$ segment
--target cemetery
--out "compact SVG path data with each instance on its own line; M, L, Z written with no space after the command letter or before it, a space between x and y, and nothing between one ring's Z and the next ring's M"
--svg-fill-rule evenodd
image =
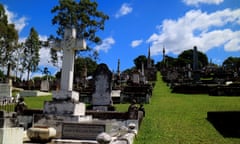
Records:
M86 37L77 35L83 31L77 26L65 24L62 30L63 39L55 39L48 41L50 49L58 52L62 52L62 62L60 73L60 77L53 80L48 79L48 73L46 79L29 79L28 81L12 82L11 78L6 76L6 81L0 83L0 144L103 144L143 144L147 143L156 144L197 143L212 143L223 144L227 143L234 144L240 143L240 128L239 124L240 118L240 81L239 76L240 72L240 68L218 67L212 63L202 64L201 56L196 46L189 50L192 60L182 64L183 59L179 60L177 64L172 67L165 57L165 50L163 50L163 61L155 65L151 61L149 48L146 63L142 62L140 67L134 67L128 71L120 72L120 60L118 60L117 69L117 74L109 69L108 65L103 62L95 65L97 66L89 74L86 66L81 65L83 74L75 73L76 53L88 50ZM47 73L47 67L43 70Z

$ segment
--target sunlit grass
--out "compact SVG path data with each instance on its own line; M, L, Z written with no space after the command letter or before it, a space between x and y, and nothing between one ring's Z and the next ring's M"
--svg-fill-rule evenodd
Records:
M146 111L146 116L143 121L136 139L135 140L134 144L240 144L240 139L236 138L225 138L206 120L208 111L240 111L240 97L215 97L202 94L200 95L188 95L171 93L169 88L161 79L160 75L158 73L158 80L156 83L151 100L151 103L144 106ZM42 108L44 100L51 100L51 96L43 97L26 97L25 100L27 104L30 108ZM117 104L116 107L117 111L127 111L129 104Z
M147 143L156 144L240 144L240 139L226 138L219 134L211 124L206 120L208 111L219 111L236 110L240 110L240 97L213 97L206 95L190 95L178 94L170 93L170 90L158 75L158 81L156 84L151 101L151 104L145 105L146 115L141 126L141 128L137 137L134 144L149 144Z

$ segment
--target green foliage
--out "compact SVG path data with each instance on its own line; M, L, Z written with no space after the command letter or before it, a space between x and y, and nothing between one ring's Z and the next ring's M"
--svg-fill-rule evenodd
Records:
M182 67L186 66L187 64L191 64L192 66L193 62L193 50L191 49L189 50L183 51L178 57L178 65ZM201 68L208 65L208 60L207 56L203 53L199 51L197 51L198 59L198 64L199 68Z
M64 35L64 29L67 28L76 28L77 36L77 38L83 38L89 42L97 43L97 44L101 43L101 38L96 35L96 33L100 30L104 30L104 27L105 21L109 19L109 17L105 14L97 9L98 5L96 1L86 0L80 0L79 2L72 0L60 0L58 5L54 7L51 11L51 12L57 14L53 17L52 22L52 24L57 25L58 25L57 33L59 37L50 36L49 41L52 40L58 41L62 39ZM51 58L52 56L51 63L56 64L58 60L56 50L51 49ZM88 45L87 48L88 53L93 51L92 55L92 57L97 61L98 55L97 51L94 51ZM79 54L79 50L75 53Z
M134 63L137 69L141 69L142 68L142 64L143 62L145 69L147 67L148 59L145 55L142 55L138 56L138 57L134 59ZM154 60L152 59L151 58L151 63L154 64Z
M12 56L17 47L18 37L18 33L16 29L14 24L9 24L8 22L6 13L3 5L1 3L0 5L0 63L3 67L4 66L8 65L7 77L10 77L10 74L11 66L15 64L14 57Z
M92 75L93 73L96 69L97 65L96 61L95 61L88 57L83 58L79 57L75 60L75 64L74 73L75 78L80 76L84 76L85 68L87 69L87 76Z
M71 28L73 27L77 29L77 37L86 39L96 43L100 42L101 39L97 36L96 37L96 32L99 30L104 30L104 26L105 20L109 20L109 17L102 12L97 10L98 5L96 1L91 2L90 0L82 0L78 2L77 2L73 0L59 0L59 5L54 7L51 11L53 13L57 13L52 20L52 22L55 26L55 24L59 25L58 29L57 31L58 35L63 36L65 27Z
M29 73L37 70L38 66L40 60L39 51L41 47L41 43L39 39L39 37L37 31L33 28L31 28L30 33L26 41L25 42L24 51L24 55L23 60L24 58L23 65L23 66L26 70L27 68L27 77L29 81Z
M240 57L228 57L225 61L224 59L223 66L231 69L236 69L240 67Z

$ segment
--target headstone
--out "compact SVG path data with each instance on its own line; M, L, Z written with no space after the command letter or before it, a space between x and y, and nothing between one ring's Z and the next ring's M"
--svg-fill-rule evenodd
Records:
M140 75L138 71L134 71L132 75L132 79L133 83L138 84L140 83Z
M93 109L96 110L101 110L106 111L109 105L110 106L112 103L111 95L112 87L112 73L108 68L106 64L99 64L94 74L94 78L93 76L94 81L94 85L95 89L92 96L92 101Z
M0 98L3 97L12 97L12 86L10 84L6 83L0 83Z
M44 80L42 81L41 82L41 86L40 90L43 91L48 92L50 90L49 81L48 80Z

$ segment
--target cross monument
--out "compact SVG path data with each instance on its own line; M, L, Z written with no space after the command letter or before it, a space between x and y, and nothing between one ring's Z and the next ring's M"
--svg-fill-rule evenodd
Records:
M82 103L79 103L79 93L73 90L72 86L73 84L74 63L75 53L76 50L82 50L86 49L86 42L82 39L77 38L76 33L76 29L72 28L72 29L65 28L64 37L62 41L59 41L55 42L53 47L57 50L63 50L63 57L62 68L61 77L60 90L52 92L53 96L53 100L44 103L44 113L47 114L51 114L64 115L69 114L78 116L79 115L84 115L85 113L84 106L86 106Z
M73 79L74 65L75 51L78 50L85 50L86 48L86 42L82 39L78 39L76 36L76 29L72 28L73 29L67 29L66 27L63 40L59 42L56 42L54 48L58 50L61 49L63 50L63 56L62 69L61 76L60 91L55 93L54 93L53 97L56 99L70 99L68 98L74 99L78 101L78 96L70 96L73 95L77 95L72 91Z

